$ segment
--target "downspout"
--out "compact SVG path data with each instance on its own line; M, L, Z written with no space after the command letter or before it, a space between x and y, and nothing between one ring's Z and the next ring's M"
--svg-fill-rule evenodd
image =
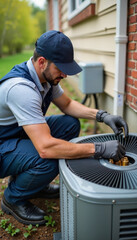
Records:
M116 66L115 73L115 77L114 96L114 114L117 115L123 116L124 106L124 100L125 88L126 68L126 51L128 38L127 35L127 14L128 4L128 0L117 0L117 7L116 12L117 10L116 17L116 35L115 39L116 45L116 53L115 62Z

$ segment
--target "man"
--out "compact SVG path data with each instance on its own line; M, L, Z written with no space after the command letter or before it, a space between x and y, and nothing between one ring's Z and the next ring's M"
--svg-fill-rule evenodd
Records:
M89 108L73 100L66 96L59 84L62 78L79 73L82 70L74 60L72 43L69 38L59 31L48 31L41 36L37 41L33 57L28 61L16 66L5 76L0 81L0 152L1 156L0 175L1 178L12 176L4 195L1 204L3 211L14 216L16 219L24 224L45 224L44 220L45 212L28 201L28 199L38 197L57 197L59 194L59 187L55 185L50 185L51 181L58 175L58 159L73 159L92 156L96 158L112 158L116 161L125 155L125 148L117 141L112 141L100 143L91 143L77 144L68 141L78 136L80 130L80 126L78 118L97 119L97 121L104 122L112 128L116 134L120 134L123 127L127 137L128 133L128 128L126 123L121 117L108 114L106 111ZM45 117L47 109L51 101L64 113L63 115Z

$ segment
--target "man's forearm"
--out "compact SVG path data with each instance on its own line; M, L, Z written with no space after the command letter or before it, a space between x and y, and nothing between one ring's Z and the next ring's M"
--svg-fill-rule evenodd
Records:
M125 155L125 150L124 148L117 140L113 141L93 143L74 143L70 142L60 139L52 137L50 133L50 130L47 124L35 124L31 125L23 126L23 127L25 131L31 140L38 152L41 158L62 159L73 159L90 157L91 156L97 157L111 158L117 161L118 160Z
M77 144L60 139L52 137L50 133L50 130L47 124L34 124L32 125L23 126L24 129L26 133L29 137L33 143L39 154L41 158L53 158L58 159L63 158L67 159L76 158L88 157L95 154L95 147L93 143L89 143Z
M64 113L72 116L78 118L82 118L94 120L96 119L96 115L98 111L97 109L92 109L76 101L72 100L68 105L63 111Z
M46 158L63 159L73 159L85 157L89 157L94 155L95 153L95 147L93 143L89 143L77 144L54 138L52 138L51 140L50 138L49 144L45 144L45 148L44 146L41 152L39 152L41 158Z

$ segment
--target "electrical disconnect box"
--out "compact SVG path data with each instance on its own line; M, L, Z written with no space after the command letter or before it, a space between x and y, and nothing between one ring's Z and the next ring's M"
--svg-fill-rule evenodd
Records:
M93 62L87 63L81 62L79 63L80 67L84 70L80 73L79 78L80 76L80 81L79 88L82 93L87 94L102 93L103 91L103 64L98 62Z

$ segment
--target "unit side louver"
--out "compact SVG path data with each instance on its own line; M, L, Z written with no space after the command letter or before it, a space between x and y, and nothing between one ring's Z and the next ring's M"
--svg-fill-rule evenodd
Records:
M119 239L122 240L130 240L135 239L133 240L137 239L137 209L124 209L120 211L120 230Z

